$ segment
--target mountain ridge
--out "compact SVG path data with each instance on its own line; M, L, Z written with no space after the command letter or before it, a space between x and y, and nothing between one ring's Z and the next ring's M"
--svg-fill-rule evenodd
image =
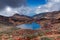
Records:
M5 25L6 23L9 24L9 23L12 24L14 26L24 24L28 24L26 23L30 24L29 23L35 22L41 25L42 27L43 25L41 24L50 23L56 23L54 21L59 22L58 19L60 19L60 11L54 11L52 12L47 12L35 15L32 17L24 15L15 14L12 16L8 17L0 15L0 23L2 23L6 22ZM57 20L58 21L56 21L56 20ZM46 21L46 22L45 23L45 21Z

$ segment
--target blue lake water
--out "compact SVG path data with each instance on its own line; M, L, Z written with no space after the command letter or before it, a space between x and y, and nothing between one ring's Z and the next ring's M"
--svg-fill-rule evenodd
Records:
M40 28L41 26L35 22L30 23L32 24L23 24L16 27L20 28L25 29L30 29L35 30Z

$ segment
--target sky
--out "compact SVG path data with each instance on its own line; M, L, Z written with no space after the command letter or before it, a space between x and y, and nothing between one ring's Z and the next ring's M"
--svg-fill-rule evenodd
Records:
M33 7L45 4L47 2L44 0L27 0L27 5L31 7Z
M56 11L60 10L60 0L0 0L0 15L9 16L11 16L15 14L16 13L20 14L21 15L26 15L31 16L45 12L49 12Z
M58 11L60 10L60 0L47 0L47 3L41 6L41 5L37 7L36 11L34 12L38 14L43 12L47 12Z
M16 13L21 14L19 15L24 15L32 16L36 14L34 11L35 11L35 9L39 6L47 3L46 0L0 0L0 15L9 16L11 16L15 14ZM33 15L31 15L31 14L32 14Z

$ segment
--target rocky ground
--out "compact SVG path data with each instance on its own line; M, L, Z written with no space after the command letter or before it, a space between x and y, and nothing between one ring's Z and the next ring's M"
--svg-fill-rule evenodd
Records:
M53 12L49 12L36 15L32 17L22 15L16 14L10 17L1 16L0 14L0 40L60 40L60 11L55 11ZM37 30L25 29L16 28L17 24L18 25L29 23L33 23L31 22L35 22L41 25L41 28Z

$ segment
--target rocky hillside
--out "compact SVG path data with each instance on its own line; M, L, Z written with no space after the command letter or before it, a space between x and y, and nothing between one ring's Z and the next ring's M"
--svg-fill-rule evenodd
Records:
M7 25L11 25L14 26L27 23L30 23L34 20L32 18L24 15L14 14L16 15L14 15L10 17L8 17L0 15L0 23Z
M10 17L8 17L0 15L0 40L3 39L7 38L5 39L10 39L11 38L12 40L16 38L17 40L19 38L22 40L60 40L60 11L53 11L55 12L50 12L38 14L32 17L27 16L23 15L16 14ZM30 23L34 22L35 22L41 25L41 28L37 30L25 29L19 29L21 28L14 27L12 26L22 25L20 24L24 24L28 23L26 24ZM12 37L10 37L11 35ZM8 30L8 31L7 32L7 30ZM6 35L7 35L7 36L6 37ZM6 38L4 38L4 37L5 37ZM20 38L20 37L21 37L22 38Z
M35 22L36 22L41 25L43 29L51 29L49 30L53 29L56 30L60 30L60 11L56 11L52 12L49 12L36 15L34 17Z
M48 12L35 15L32 17L27 16L23 15L16 14L10 17L7 17L0 15L0 23L2 23L6 25L10 25L15 26L28 23L36 22L42 26L43 29L45 26L46 29L51 28L51 27L56 29L60 27L60 11L55 11L53 12Z

